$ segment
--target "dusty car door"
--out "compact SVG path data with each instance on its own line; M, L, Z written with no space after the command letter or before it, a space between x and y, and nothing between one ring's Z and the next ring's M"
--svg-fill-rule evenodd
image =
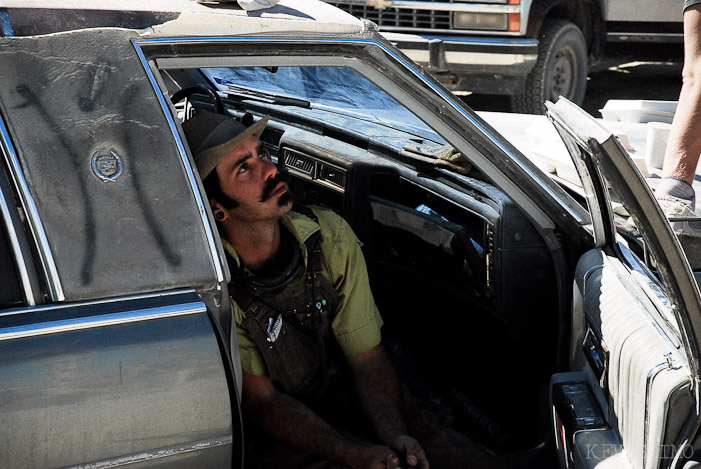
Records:
M133 33L122 30L90 30L33 37L0 38L0 246L0 436L0 465L4 467L110 467L128 464L135 467L239 467L241 460L241 433L236 387L226 337L219 325L220 314L225 314L224 272L192 169L132 44Z
M679 467L698 450L695 434L698 424L698 335L701 330L699 292L688 263L679 243L646 184L616 137L580 109L561 99L556 105L548 104L549 116L566 144L580 176L591 218L596 247L580 258L575 278L571 323L571 347L567 372L554 375L551 381L552 418L562 467L631 467L638 468Z

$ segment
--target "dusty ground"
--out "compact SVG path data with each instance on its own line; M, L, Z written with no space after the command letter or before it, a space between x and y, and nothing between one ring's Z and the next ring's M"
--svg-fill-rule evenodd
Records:
M643 62L629 62L620 64L614 64L610 63L599 67L589 75L587 91L583 108L596 117L602 117L599 111L609 99L677 100L681 86L681 63ZM465 102L475 110L484 111L509 111L509 98L501 96L479 95L468 95L462 97Z

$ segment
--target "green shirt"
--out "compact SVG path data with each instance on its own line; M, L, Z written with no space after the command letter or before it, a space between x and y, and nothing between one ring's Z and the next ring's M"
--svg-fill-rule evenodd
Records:
M306 267L308 259L305 240L321 227L322 236L321 247L323 263L323 274L331 283L339 294L339 301L336 314L332 323L332 329L335 337L346 357L353 357L371 349L380 343L382 320L375 304L369 284L366 266L360 242L344 219L328 209L314 207L313 211L318 216L318 224L304 215L291 211L281 219L283 226L292 234L299 244ZM232 301L242 367L244 371L259 376L267 374L265 364L254 341L242 326L244 313L236 302ZM231 244L223 240L224 249L238 263L238 257Z

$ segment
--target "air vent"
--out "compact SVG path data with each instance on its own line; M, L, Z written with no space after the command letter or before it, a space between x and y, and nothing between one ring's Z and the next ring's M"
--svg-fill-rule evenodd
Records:
M285 167L289 173L295 176L310 180L317 184L338 192L344 193L347 182L347 170L343 168L332 165L319 159L285 147L283 151Z
M312 179L314 175L314 169L315 163L313 159L307 156L286 149L284 153L284 163L290 173L309 179Z
M338 189L344 190L346 185L346 171L340 168L337 168L324 163L319 163L318 172L317 176L320 181Z

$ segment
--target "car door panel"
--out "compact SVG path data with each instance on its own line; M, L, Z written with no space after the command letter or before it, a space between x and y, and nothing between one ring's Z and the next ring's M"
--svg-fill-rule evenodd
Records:
M550 117L566 144L585 186L597 247L580 258L576 271L573 295L571 346L569 372L554 375L551 384L554 427L563 467L618 467L649 468L670 467L675 459L689 457L694 450L686 443L697 421L697 397L695 392L696 354L693 324L682 312L697 309L698 298L689 287L696 287L681 248L643 181L623 148L609 132L571 103L550 105ZM581 396L573 394L564 399L558 397L575 385L581 385ZM620 204L630 218L615 216L612 203ZM618 233L623 227L629 235L627 242ZM643 253L647 264L640 259Z
M237 418L238 411L229 389L232 384L205 305L194 292L175 293L106 302L7 311L0 314L0 409L0 457L6 467L61 467L87 463L100 467L134 463L150 464L163 463L186 466L195 463L218 467L231 465L232 453L240 448L240 430L233 428L232 407Z
M632 467L655 467L660 458L673 456L675 442L692 404L690 372L686 359L663 332L646 305L638 300L643 294L638 287L626 282L626 271L617 258L606 255L602 250L595 250L584 256L578 265L573 316L573 329L579 332L573 341L572 368L582 370L577 377L586 381L592 391L606 424L594 430L603 434L597 438L575 435L575 453L584 457L572 467L593 467L590 462L604 460L624 449ZM555 375L558 382L577 382L573 379L560 381L562 377Z

